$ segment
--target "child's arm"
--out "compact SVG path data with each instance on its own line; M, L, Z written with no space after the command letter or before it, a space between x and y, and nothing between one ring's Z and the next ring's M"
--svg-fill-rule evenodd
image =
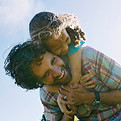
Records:
M68 56L69 61L71 69L72 76L72 80L70 84L74 83L78 83L80 80L82 76L81 67L81 49L80 49L74 53L73 54Z
M87 81L89 80L94 76L90 74L84 75L82 75L81 66L81 49L80 49L73 54L69 56L68 57L71 69L72 76L72 80L71 80L70 84L76 83L80 83L81 85L87 89L90 89L95 87L95 83L94 85L95 80Z

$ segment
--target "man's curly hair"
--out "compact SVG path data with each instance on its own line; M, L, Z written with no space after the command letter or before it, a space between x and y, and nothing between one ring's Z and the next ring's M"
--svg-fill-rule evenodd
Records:
M71 40L76 47L78 45L81 38L84 40L86 40L86 38L84 36L85 34L81 29L77 23L78 23L76 17L68 14L63 14L59 16L56 15L56 14L49 12L41 12L37 14L32 18L32 19L29 24L29 29L30 35L32 39L33 40L38 41L44 43L44 41L49 39L52 35L52 33L53 33L59 31L60 28L64 29L65 28L71 39ZM51 32L48 31L53 31L51 34Z
M19 86L28 90L29 89L35 89L39 87L41 87L43 86L43 82L42 84L38 83L40 84L36 83L39 81L40 82L42 81L38 78L40 77L35 76L33 72L32 71L31 66L34 61L36 62L36 63L41 61L42 59L39 57L42 55L46 52L45 47L39 43L36 43L32 41L28 41L26 42L22 43L24 44L19 44L13 47L5 60L4 64L5 72L6 70L6 75L8 75L12 77L14 80L15 78L15 84L17 84Z

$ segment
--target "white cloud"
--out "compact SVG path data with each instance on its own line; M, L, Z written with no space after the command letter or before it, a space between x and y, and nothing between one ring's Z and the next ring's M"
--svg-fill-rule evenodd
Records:
M33 16L33 15L37 13L43 9L44 9L44 4L40 1L42 0L35 0L37 1L33 0L5 0L0 2L0 25L2 28L2 30L0 30L0 31L5 30L8 30L10 32L14 32L14 33L22 29L24 28L22 27L27 27L27 25L30 20Z

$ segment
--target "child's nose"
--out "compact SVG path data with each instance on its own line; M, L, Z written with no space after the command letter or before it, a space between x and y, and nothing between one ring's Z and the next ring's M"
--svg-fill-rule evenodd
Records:
M66 45L62 48L61 53L61 55L63 55L67 54L68 50L68 45Z

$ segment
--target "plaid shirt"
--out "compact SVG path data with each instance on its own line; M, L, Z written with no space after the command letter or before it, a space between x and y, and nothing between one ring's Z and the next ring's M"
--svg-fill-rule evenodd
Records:
M95 76L96 77L94 77L96 81L95 82L96 85L95 90L99 91L100 92L108 92L106 91L121 89L121 66L116 63L115 61L110 58L106 56L102 53L90 47L83 47L81 51L82 55L81 54L82 60L82 73L83 75L89 73L90 73ZM100 104L96 110L95 110L93 106L91 105L85 105L88 107L86 107L83 105L81 105L78 109L77 114L76 114L79 119L83 121L94 121L99 120L97 121L107 120L109 121L109 119L113 118L121 112L121 104L117 104L116 106ZM42 103L44 106L44 114L46 118L47 121L57 121L61 119L63 115L63 113L61 112L59 107L57 103L57 99L58 93L54 93L45 91L44 88L41 88L40 91L40 96Z

